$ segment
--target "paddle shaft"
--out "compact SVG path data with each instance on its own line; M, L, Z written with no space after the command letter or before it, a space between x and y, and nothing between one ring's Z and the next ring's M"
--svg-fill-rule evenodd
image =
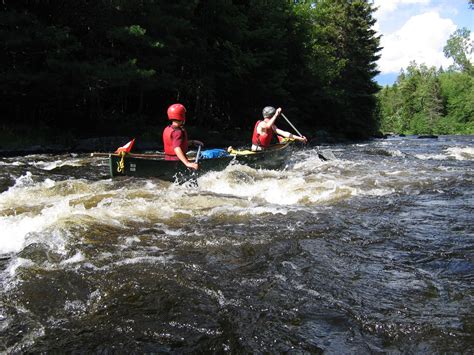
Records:
M300 137L304 137L303 136L298 130L291 122L283 113L280 113L281 115L290 125Z
M299 136L302 137L302 135L297 129L289 120L283 113L280 113L282 117L286 120ZM325 161L330 160L322 154L320 150L319 146L316 146L317 153L319 158Z
M199 145L198 148L197 155L196 153L195 163L197 164L199 160L201 148L201 145Z

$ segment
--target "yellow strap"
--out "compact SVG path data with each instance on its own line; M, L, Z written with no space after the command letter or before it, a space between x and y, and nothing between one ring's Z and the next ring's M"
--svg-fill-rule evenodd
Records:
M122 151L122 152L119 153L119 155L121 158L119 162L117 162L117 172L119 173L123 173L125 169L125 165L124 160L126 153Z
M250 155L255 154L262 151L243 150L239 150L232 148L234 147L229 147L227 150L230 155ZM287 144L295 141L295 139L293 138L283 138L279 144L274 144L276 145L271 146L270 151L273 147L273 149L278 149L280 145L281 146L287 145Z
M251 155L256 153L255 151L247 150L237 150L232 148L227 150L230 155Z

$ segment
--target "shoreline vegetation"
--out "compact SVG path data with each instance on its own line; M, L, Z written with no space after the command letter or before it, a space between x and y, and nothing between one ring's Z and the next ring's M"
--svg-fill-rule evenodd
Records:
M446 70L431 68L414 62L400 74L395 84L381 88L375 81L380 50L380 36L373 30L375 5L365 0L344 0L239 2L217 1L127 2L119 1L74 3L67 2L58 7L54 2L18 0L0 3L1 36L3 45L0 65L0 155L45 152L111 151L136 137L136 150L160 150L162 130L166 124L166 107L180 101L187 109L189 137L208 142L206 147L244 146L249 143L253 128L264 106L281 107L298 129L315 144L384 138L386 132L411 135L474 134L474 68L469 58L472 48L469 29L461 29L453 32L443 52L456 63ZM283 129L292 130L279 119L276 124Z
M297 128L310 137L312 132L327 131L333 136L351 139L365 139L378 132L375 95L379 88L375 81L380 39L372 28L375 23L373 5L363 0L352 1L340 0L302 1L273 0L265 1L132 1L63 2L59 7L55 2L18 0L3 2L0 6L2 49L0 77L0 131L0 137L18 146L27 141L58 136L57 142L72 142L78 137L131 136L139 141L156 141L165 123L166 108L177 101L187 108L188 125L207 132L217 131L223 137L237 138L246 142L256 121L261 118L263 106L281 107Z
M384 87L378 94L381 128L382 132L395 132L410 135L415 134L428 135L439 134L443 135L450 134L474 135L474 70L459 72L453 70L445 71L441 68L438 70L433 67L429 68L425 65L419 65L413 62L406 70L402 71L393 85Z
M431 67L412 61L406 69L402 69L393 85L384 87L377 93L380 128L384 132L391 131L406 134L422 134L426 135L447 134L474 134L474 66L471 60L473 49L473 44L470 29L462 28L457 30L451 35L443 49L445 56L453 60L454 64L447 69Z

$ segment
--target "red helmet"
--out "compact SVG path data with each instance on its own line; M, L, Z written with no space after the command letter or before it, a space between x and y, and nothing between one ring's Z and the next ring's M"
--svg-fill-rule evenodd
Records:
M185 121L185 117L186 109L182 104L177 103L170 106L169 107L167 111L168 119L171 120Z

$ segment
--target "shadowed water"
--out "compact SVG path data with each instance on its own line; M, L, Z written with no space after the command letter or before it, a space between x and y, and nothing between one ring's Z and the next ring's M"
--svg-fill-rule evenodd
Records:
M324 162L319 159L315 148L295 151L283 171L259 170L233 164L223 171L206 173L194 184L174 184L154 179L109 179L106 160L82 155L39 155L0 159L0 352L118 352L343 353L468 353L473 351L474 244L473 209L474 143L471 136L432 139L400 138L329 147L337 158Z

